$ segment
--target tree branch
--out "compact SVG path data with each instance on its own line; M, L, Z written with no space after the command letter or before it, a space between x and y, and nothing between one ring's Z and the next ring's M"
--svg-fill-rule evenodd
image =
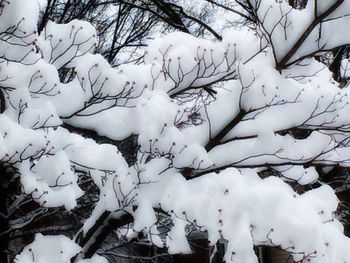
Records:
M319 23L328 16L340 6L344 1L345 0L338 0L330 7L323 13L320 15L315 17L311 23L297 41L294 45L282 59L277 63L276 68L277 70L281 70L286 66L288 62L302 45L305 41L307 38Z

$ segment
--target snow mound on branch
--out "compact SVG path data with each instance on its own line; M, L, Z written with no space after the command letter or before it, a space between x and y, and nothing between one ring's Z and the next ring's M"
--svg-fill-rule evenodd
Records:
M46 262L55 263L70 263L70 259L81 251L81 248L74 242L68 238L62 235L52 236L44 236L41 234L36 234L35 239L32 243L25 247L23 251L15 258L15 263L48 263Z
M291 253L295 261L306 260L310 262L343 262L350 258L350 253L338 248L350 245L350 240L343 235L343 229L340 223L335 219L334 214L338 205L338 200L330 186L325 185L301 195L294 192L291 187L278 178L274 177L262 179L252 170L248 169L241 172L237 169L229 168L218 174L209 174L187 182L183 177L172 175L170 180L161 200L161 208L171 214L174 226L168 235L167 244L169 251L176 253L180 251L187 251L184 246L185 239L178 239L185 235L185 225L192 225L208 231L208 236L212 246L221 238L228 240L228 247L225 258L227 262L237 262L242 263L255 262L255 255L253 245L277 246Z
M37 44L43 59L47 62L53 65L58 69L64 66L68 66L75 57L79 57L87 53L92 49L96 42L96 30L91 24L85 21L74 20L67 24L59 24L49 21L45 28L44 32L39 36Z
M107 259L103 257L98 255L94 255L92 258L88 259L82 259L77 262L78 263L108 263Z
M21 162L21 182L25 193L31 194L34 199L41 204L47 207L58 207L63 205L68 210L73 209L77 204L76 200L84 193L77 184L78 178L71 169L69 160L65 152L61 151L54 156L50 157L45 156L40 159L32 169L28 169L29 162Z

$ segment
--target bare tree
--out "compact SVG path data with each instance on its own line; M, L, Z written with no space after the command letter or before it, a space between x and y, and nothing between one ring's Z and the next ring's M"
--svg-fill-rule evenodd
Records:
M19 0L1 1L1 53L0 90L1 120L0 137L3 141L0 150L1 173L5 174L3 183L1 238L17 251L6 251L2 258L13 258L17 253L16 263L47 256L41 245L47 244L50 257L62 261L83 262L87 259L103 261L96 253L116 261L122 258L153 261L168 257L168 253L190 253L191 233L206 232L212 247L219 239L228 241L225 261L240 262L256 260L252 246L273 246L288 252L296 262L343 262L349 258L345 248L350 241L337 228L339 219L344 219L347 207L344 202L341 218L336 215L337 199L332 189L323 183L335 184L336 191L343 194L347 179L329 180L332 174L349 166L350 125L347 113L349 102L348 93L342 87L347 86L346 47L350 40L335 33L348 25L348 2L340 0L324 5L315 0L307 3L298 1L234 1L240 9L233 9L218 1L207 1L212 5L238 15L247 30L232 30L221 36L209 25L187 13L178 2L142 1L99 2L49 1L41 17L38 35L36 11L29 12L19 5ZM111 67L123 47L140 47L158 20L180 31L151 42L140 61ZM118 249L128 248L125 244L137 242L159 248L148 255L124 255ZM190 36L193 23L214 36L215 42ZM97 31L88 23L74 19L88 18L98 27ZM110 35L112 39L106 50L97 38L107 43ZM66 25L47 22L50 16ZM107 16L112 6L118 13ZM50 235L44 236L37 234L33 240L34 231ZM93 53L97 49L104 57ZM11 21L9 13L16 15ZM59 250L60 245L68 249Z

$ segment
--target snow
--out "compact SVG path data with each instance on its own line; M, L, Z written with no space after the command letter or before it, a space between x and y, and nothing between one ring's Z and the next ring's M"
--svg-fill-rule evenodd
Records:
M88 259L82 259L77 262L79 263L106 263L108 262L106 258L103 257L98 255L94 255L92 258Z
M29 162L23 162L20 167L22 176L21 177L21 183L24 188L24 192L28 194L32 194L32 197L37 200L40 204L44 204L48 207L57 207L64 205L67 210L73 209L76 205L76 200L84 194L77 184L78 179L71 169L69 160L65 152L61 151L52 157L44 157L38 160L38 161L33 169L29 169Z
M146 49L143 64L112 67L100 54L93 54L96 37L96 30L87 22L74 20L67 24L49 23L40 35L36 32L38 13L38 1L9 0L0 16L0 27L4 33L8 27L15 26L16 34L3 33L9 39L0 42L0 91L5 101L5 109L0 115L0 161L12 166L18 170L23 192L44 207L63 207L68 211L77 207L77 199L84 195L79 185L79 171L90 177L99 190L99 198L90 217L83 222L82 233L86 234L106 210L112 218L119 218L127 214L133 216L133 222L127 227L115 230L126 239L133 240L141 231L150 244L166 248L169 253L192 253L187 240L189 226L206 232L211 245L222 239L229 241L224 259L228 262L248 263L257 261L253 248L260 245L277 246L291 253L296 262L342 263L350 260L350 254L346 248L350 245L350 241L343 233L343 228L335 215L339 202L333 190L325 184L301 194L296 193L288 183L292 182L302 185L310 184L320 179L316 166L327 167L335 165L346 167L350 165L349 133L350 127L348 114L349 98L347 88L340 89L325 65L309 56L350 42L343 28L349 24L349 18L343 15L350 2L345 0L328 18L341 17L323 22L319 41L318 26L307 36L304 43L288 58L288 53L313 19L314 4L311 0L303 11L294 9L284 1L250 1L255 8L259 23L257 30L230 28L225 31L222 41L203 40L178 31L154 40ZM95 255L90 259L83 259L86 250L65 236L37 236L16 258L17 263L42 262L67 262L78 253L77 263L107 263L103 257ZM112 140L121 140L137 134L136 162L132 163L124 157ZM161 234L158 228L159 218L156 210L173 220L168 234ZM318 1L317 11L320 15L336 1ZM270 168L280 177L271 174L263 180L258 173ZM60 82L58 70L64 69L72 76ZM348 77L347 60L343 60L341 75ZM92 130L94 134L86 137L79 134L80 129ZM97 142L93 139L99 136L105 139Z
M71 258L80 252L81 248L71 240L63 235L51 236L44 236L41 234L36 234L35 239L32 243L25 247L25 249L16 257L15 262L18 263L29 263L33 262L44 263L48 261L48 260L53 263L69 263Z

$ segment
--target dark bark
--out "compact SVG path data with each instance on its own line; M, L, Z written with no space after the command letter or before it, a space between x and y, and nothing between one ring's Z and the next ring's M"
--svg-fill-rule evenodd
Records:
M208 151L208 152L220 143L221 140L238 124L243 118L246 114L247 113L243 110L241 110L238 115L227 124L215 137L210 139L210 140L205 147L206 151Z
M4 112L5 110L5 105L6 101L5 103L5 98L3 93L0 88L0 114Z
M343 78L341 75L341 62L343 58L345 51L346 53L347 48L346 46L342 46L332 51L334 57L332 62L330 66L329 65L329 69L333 74L333 78L342 85L341 86L341 87L345 85L347 81L348 80L344 79Z
M9 233L6 232L10 229L10 227L8 222L8 218L6 218L7 212L7 200L9 195L10 195L8 183L9 174L4 166L0 164L0 263L4 263L7 262L7 256L6 252L10 240Z
M49 20L50 15L51 15L55 5L56 5L57 0L48 0L47 5L45 9L44 14L43 14L39 24L38 27L38 31L41 32L44 28Z
M133 218L131 214L125 214L117 218L113 218L110 211L105 211L96 221L96 222L89 230L86 234L82 232L79 234L76 240L77 243L84 248L84 252L82 256L84 258L91 258L102 245L108 236L115 230L123 226L132 222ZM70 261L73 262L76 260L76 256Z

